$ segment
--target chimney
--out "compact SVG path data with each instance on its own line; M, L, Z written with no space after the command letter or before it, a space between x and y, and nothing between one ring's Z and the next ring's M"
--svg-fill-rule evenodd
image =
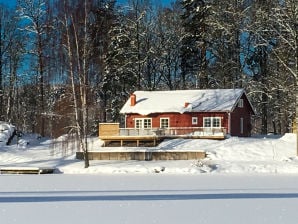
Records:
M136 104L136 95L135 94L131 94L130 99L131 101L130 106L135 106Z
M188 107L190 103L189 102L185 102L185 103L184 107L187 108Z

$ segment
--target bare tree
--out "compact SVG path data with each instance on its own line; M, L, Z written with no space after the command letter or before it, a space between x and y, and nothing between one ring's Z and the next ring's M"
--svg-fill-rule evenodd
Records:
M64 16L62 22L64 28L66 32L66 41L65 45L67 54L68 67L68 71L71 82L75 116L76 127L75 127L80 145L80 149L84 154L85 168L89 168L88 147L87 143L88 129L88 104L87 100L89 80L88 77L89 66L88 55L90 52L89 44L88 21L88 15L90 10L90 6L86 0L80 1L77 2L79 7L83 7L84 10L81 17L75 17L75 10L71 10L70 3L68 0L63 0Z
M277 38L277 42L274 42L275 46L272 51L273 55L277 62L281 67L283 72L286 76L287 79L295 80L295 87L293 93L296 99L295 114L295 119L296 127L298 127L298 21L298 7L297 0L288 0L280 2L273 9L271 20L273 25L270 27L274 34ZM298 130L297 132L297 155L298 153Z
M37 110L39 111L38 116L40 120L40 133L43 137L45 134L45 119L44 114L46 111L45 83L45 52L46 44L47 32L49 25L48 21L46 20L47 16L47 4L46 0L18 0L18 11L20 19L22 20L23 28L20 28L25 32L27 32L30 37L32 37L33 42L27 44L28 52L33 56L30 58L36 60L37 65L35 69L37 76L39 89L38 103Z
M159 71L161 75L161 79L162 83L160 84L161 88L164 88L172 90L181 88L181 81L180 66L181 62L180 59L181 37L183 36L183 32L181 23L180 16L182 10L179 3L177 3L167 8L160 8L158 11L157 25L157 30L156 34L158 39L154 44L158 46L156 50L157 56L156 60L159 65Z

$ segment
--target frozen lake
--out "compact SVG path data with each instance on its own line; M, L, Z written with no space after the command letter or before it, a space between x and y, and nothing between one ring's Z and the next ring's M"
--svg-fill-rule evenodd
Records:
M1 223L5 224L20 223L41 224L52 223L103 223L112 224L127 223L131 224L164 223L178 224L185 223L250 223L296 223L298 216L297 208L298 202L298 175L227 175L223 174L175 175L158 174L140 175L123 174L113 175L61 175L0 175L0 211Z

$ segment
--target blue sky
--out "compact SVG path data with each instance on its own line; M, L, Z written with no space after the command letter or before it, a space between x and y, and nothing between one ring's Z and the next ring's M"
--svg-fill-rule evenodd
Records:
M16 0L0 0L0 3L2 3L9 6L13 6L15 4Z

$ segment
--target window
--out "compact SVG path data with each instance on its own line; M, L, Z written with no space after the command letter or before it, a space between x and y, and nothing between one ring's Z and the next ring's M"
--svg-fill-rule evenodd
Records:
M244 132L244 120L241 116L240 121L240 133L243 134Z
M221 127L221 122L220 118L216 117L212 119L212 127Z
M151 119L152 118L136 118L135 121L135 128L139 129L144 128L151 128L151 122L152 124Z
M144 119L144 128L151 128L151 119Z
M204 117L204 121L203 126L206 127L211 127L211 117Z
M168 128L169 126L169 118L160 118L160 128Z
M240 99L238 103L238 107L243 108L244 104L243 99Z
M140 119L136 119L135 122L135 128L140 129L138 128L142 128L142 124L143 122L142 121L144 120Z
M192 117L192 125L197 125L198 123L198 118L196 117Z
M221 127L221 118L219 117L204 117L203 122L203 126L205 127L209 127L214 128Z

